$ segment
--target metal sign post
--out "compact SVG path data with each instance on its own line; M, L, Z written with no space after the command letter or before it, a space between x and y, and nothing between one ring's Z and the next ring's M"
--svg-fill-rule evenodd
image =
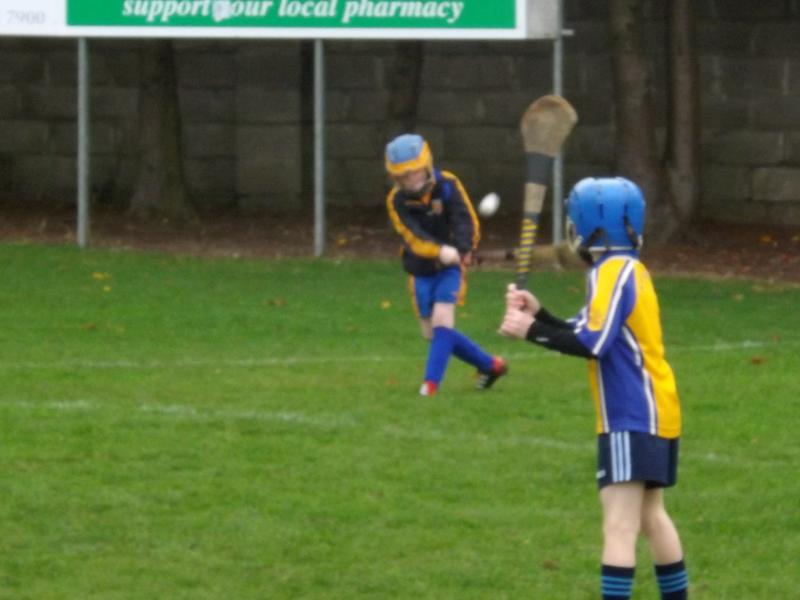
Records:
M552 244L558 244L562 241L563 227L563 150L554 158L552 178L553 182L552 204L553 208L552 221ZM554 95L563 96L563 0L556 0L556 34L553 44L553 81Z
M325 158L324 154L325 144L325 91L324 87L325 81L324 47L322 40L314 40L314 47L314 179L315 183L314 190L314 255L318 258L324 254L325 248Z
M86 38L79 38L78 43L78 86L77 163L78 177L77 186L78 190L77 245L82 248L87 246L89 239L89 218L90 184L91 177L90 166L90 101L89 97L90 81L90 70L88 44Z

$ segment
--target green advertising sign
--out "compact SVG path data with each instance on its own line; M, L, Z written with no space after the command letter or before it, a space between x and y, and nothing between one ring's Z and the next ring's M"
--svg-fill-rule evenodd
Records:
M352 28L401 29L484 29L513 30L519 27L521 4L520 0L67 0L67 25L81 27L111 27L298 28L346 29Z

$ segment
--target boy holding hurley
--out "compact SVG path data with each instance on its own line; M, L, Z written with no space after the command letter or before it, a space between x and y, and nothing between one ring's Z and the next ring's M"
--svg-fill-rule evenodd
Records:
M574 249L590 266L587 278L587 302L575 320L565 322L546 311L533 294L510 285L506 295L506 313L500 328L501 334L524 339L552 350L588 359L591 388L597 414L598 464L597 477L603 513L603 546L601 576L602 598L616 600L630 598L634 576L637 537L641 532L648 540L663 600L687 599L688 580L679 535L664 505L664 488L674 485L677 478L678 440L681 430L680 405L673 373L665 359L657 297L648 272L638 258L644 223L645 201L637 185L623 178L588 179L576 183L568 198L569 236Z
M455 328L455 304L463 301L466 288L466 270L480 239L479 222L467 193L458 177L451 173L434 168L432 155L427 142L417 134L405 134L394 138L385 148L385 168L394 184L386 199L387 210L394 229L403 238L402 264L409 277L409 286L423 337L430 341L424 376L420 394L424 396L434 396L442 382L451 354L475 367L478 372L478 389L489 389L499 377L507 373L507 365L503 359L489 354L473 341Z

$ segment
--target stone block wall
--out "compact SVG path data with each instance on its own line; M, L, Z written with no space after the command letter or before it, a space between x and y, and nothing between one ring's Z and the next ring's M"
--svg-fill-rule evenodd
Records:
M778 0L745 3L734 0L697 1L703 176L702 214L721 220L800 224L800 4ZM216 41L186 40L176 42L185 172L191 196L198 206L246 210L310 208L313 188L312 45L304 41ZM520 115L534 98L551 91L551 45L547 42L425 42L415 129L429 138L438 164L459 174L474 198L494 190L507 200L503 210L516 211L523 184L524 166L517 124ZM69 40L0 38L0 197L74 203L76 171L76 42ZM394 41L326 41L326 182L328 201L333 206L380 205L386 188L381 155L387 139L400 132L388 109L398 46ZM566 147L565 185L569 186L584 175L613 173L615 122L607 2L566 0L566 26L575 32L565 43L564 92L580 113L580 123ZM140 42L135 40L91 40L92 183L95 202L126 203L136 179L139 123ZM651 59L654 98L660 140L666 121L665 3L647 0L644 36Z

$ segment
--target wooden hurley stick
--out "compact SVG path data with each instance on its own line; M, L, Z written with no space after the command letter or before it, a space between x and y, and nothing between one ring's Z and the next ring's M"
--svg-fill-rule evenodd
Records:
M527 173L524 194L524 204L519 247L517 254L516 285L520 289L525 289L531 266L532 250L535 243L539 220L546 191L552 171L553 162L578 120L577 113L567 100L562 97L554 95L546 95L533 102L522 116L520 125L527 161Z

